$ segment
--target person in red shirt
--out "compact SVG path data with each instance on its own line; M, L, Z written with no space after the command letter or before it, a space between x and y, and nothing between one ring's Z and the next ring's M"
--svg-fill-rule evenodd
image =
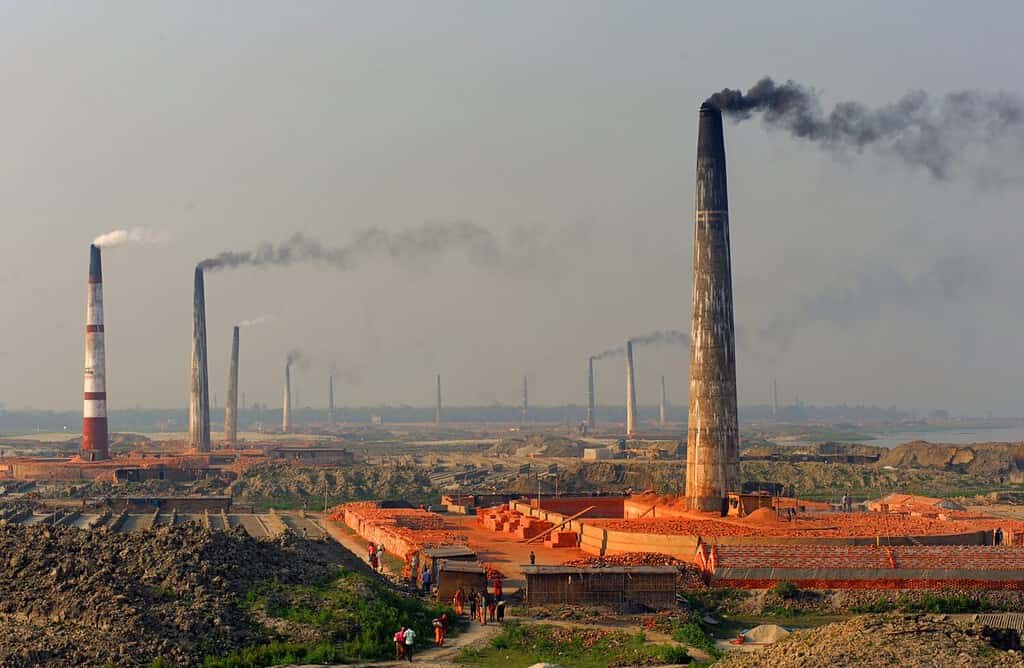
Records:
M406 629L404 626L394 634L393 638L396 650L396 660L401 660L405 654L405 635Z

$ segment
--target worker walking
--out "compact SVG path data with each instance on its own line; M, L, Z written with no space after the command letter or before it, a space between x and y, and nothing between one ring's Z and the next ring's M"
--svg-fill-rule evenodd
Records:
M416 632L411 628L407 628L404 633L405 657L410 664L413 658L414 646L416 638Z
M461 616L463 614L465 599L465 593L460 586L455 592L453 596L453 606L457 615Z
M431 594L431 573L429 569L424 565L421 575L421 581L423 589L423 593L427 595Z
M503 622L506 608L506 601L500 600L497 604L496 609L496 613L497 621L499 624Z
M478 596L476 590L471 590L469 597L469 608L470 614L469 616L471 620L478 621L477 615L478 609Z
M393 636L396 652L396 660L401 660L405 654L405 639L406 627L402 626Z

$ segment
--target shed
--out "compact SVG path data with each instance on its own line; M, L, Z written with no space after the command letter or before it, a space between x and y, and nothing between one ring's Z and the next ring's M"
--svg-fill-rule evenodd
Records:
M417 582L422 585L420 577L424 565L430 570L432 582L437 583L439 574L438 567L441 560L468 562L476 563L477 559L476 553L465 545L447 545L436 547L424 548L420 550L418 569L421 572L416 574Z
M526 604L530 606L554 604L603 604L626 609L668 609L676 606L676 583L679 572L677 567L669 566L605 567L538 566L532 565L521 567L526 579Z
M467 595L472 591L485 591L487 584L486 573L483 566L474 562L443 559L437 562L437 597L440 602L450 602L455 592L460 586Z

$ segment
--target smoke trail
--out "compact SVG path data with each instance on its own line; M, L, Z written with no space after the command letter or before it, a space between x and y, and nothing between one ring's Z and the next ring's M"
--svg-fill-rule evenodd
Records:
M620 345L620 346L603 351L593 356L593 359L596 361L611 358L625 356L625 345Z
M329 372L336 380L349 385L360 385L363 380L363 371L362 366L356 363L347 362L347 361L340 363L333 359L329 366Z
M244 320L237 323L237 326L241 328L245 328L269 322L276 320L276 316L271 314L270 315L264 314L251 319Z
M1019 140L1024 122L1024 102L1009 93L971 90L949 93L935 100L921 90L910 91L897 101L875 109L850 101L838 103L827 115L822 111L817 92L791 81L780 84L765 76L745 93L739 90L725 89L710 96L706 102L736 120L747 120L754 112L762 112L766 126L783 129L798 137L837 151L852 147L858 151L872 145L893 153L912 166L926 168L935 179L946 179L953 163L970 147L979 146L991 149L1006 141L1012 131Z
M684 345L689 346L690 342L690 333L676 330L664 330L654 332L638 337L634 337L631 339L635 345L641 346L646 345Z
M959 299L966 291L989 280L996 271L988 259L957 253L940 257L922 272L910 277L893 266L876 264L865 267L856 273L840 277L810 295L797 299L789 309L776 309L772 318L763 325L752 327L759 341L769 344L780 352L786 352L799 331L812 324L823 322L841 326L854 322L878 318L888 310L908 307L916 302L941 300L946 303Z
M689 333L676 330L660 330L639 336L629 338L635 346L654 345L682 345L689 346L690 342L690 337ZM594 361L610 358L625 356L625 344L605 350L593 356Z
M163 232L140 227L126 229L119 229L108 232L97 237L92 241L93 245L103 248L111 248L131 243L144 244L164 243L167 239L167 234Z
M309 361L301 351L297 349L292 349L287 353L286 362L286 366L290 368L294 365L298 366L299 369L303 370L307 368Z
M420 227L393 234L375 226L359 232L350 244L333 249L316 240L297 233L284 242L277 245L265 243L253 250L243 251L226 251L200 262L200 268L210 270L230 269L245 266L255 267L284 266L303 263L319 263L343 271L353 268L359 260L373 256L389 257L402 266L419 266L434 261L449 250L462 249L467 251L471 261L482 266L489 266L498 262L501 257L498 241L490 231L470 222L426 223Z

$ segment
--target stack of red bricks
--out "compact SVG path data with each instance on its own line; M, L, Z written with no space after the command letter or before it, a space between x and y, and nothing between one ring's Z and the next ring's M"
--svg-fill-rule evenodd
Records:
M892 569L1001 570L1024 570L1024 549L1014 546L897 546L893 547L813 545L717 545L718 567L741 568L800 568L823 569Z
M578 543L578 533L570 531L553 531L545 539L545 546L555 548L575 548Z
M479 524L491 531L508 533L520 540L535 538L553 527L554 523L524 515L514 510L509 510L507 506L503 505L493 508L477 510L477 520ZM573 546L575 546L575 533L574 535Z

